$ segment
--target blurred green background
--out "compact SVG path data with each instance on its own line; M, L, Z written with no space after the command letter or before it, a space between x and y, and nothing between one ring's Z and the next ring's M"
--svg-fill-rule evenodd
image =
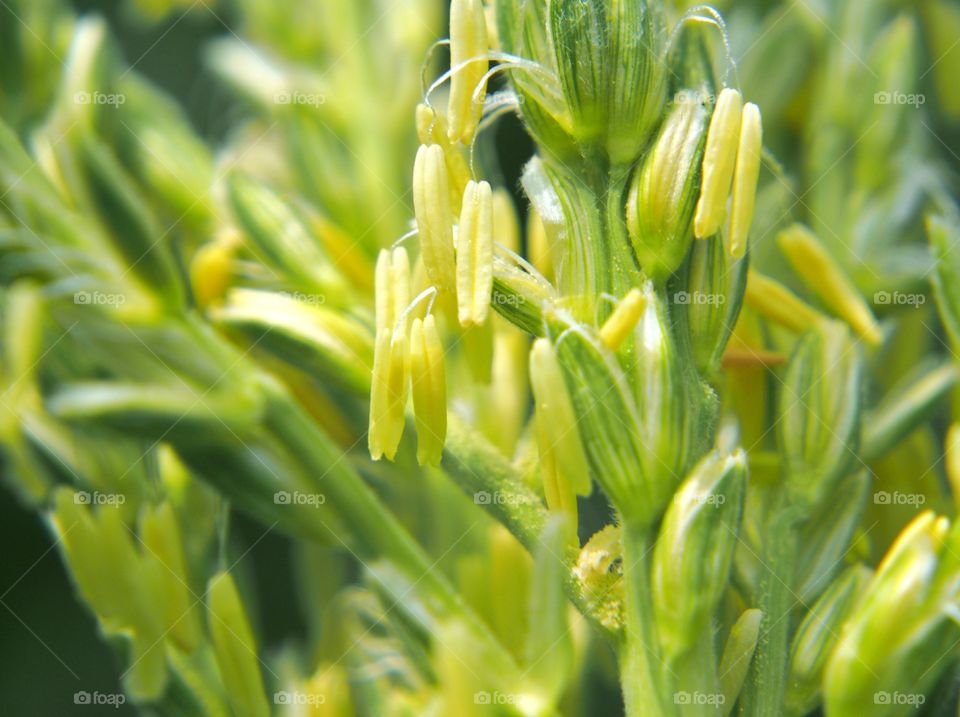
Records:
M41 516L22 508L0 480L0 639L0 716L134 715L132 707L74 707L75 692L120 693L119 664L99 637L94 619L78 602ZM239 31L229 2L218 3L212 9L199 0L188 13L176 12L158 22L147 22L132 11L129 0L77 0L71 4L79 13L96 12L107 18L114 37L129 65L176 97L186 109L197 132L213 144L223 139L246 111L205 66L203 54L206 40ZM258 605L254 615L267 652L303 633L303 617L298 613L290 571L291 547L286 538L238 517L234 523L239 553L249 548L244 577L255 581ZM531 152L530 143L514 119L499 124L495 134L484 135L483 142L496 140L500 166L485 168L498 185L516 188L519 169ZM931 115L931 129L953 156L942 159L955 168L952 147L960 146L960 125L945 122L938 112ZM777 155L792 169L797 169L795 137L787 132L770 138ZM6 3L0 0L0 25L19 22ZM738 5L769 8L778 4L768 0L748 0ZM755 78L745 71L742 81L749 87Z
M0 716L65 717L69 715L136 715L130 706L76 707L73 700L76 692L120 693L119 664L99 637L95 620L76 598L43 519L32 511L24 510L4 484L0 486L0 604ZM230 10L218 6L216 14L199 3L189 14L174 14L157 24L146 24L124 1L72 2L78 12L96 12L106 17L127 61L140 72L176 96L187 109L197 131L212 141L222 137L231 123L231 115L239 110L204 67L202 53L205 40L231 32ZM257 576L261 596L271 604L284 605L292 591L285 568L289 545L282 537L267 534L251 551L251 573ZM265 635L282 635L296 628L294 610L260 611L266 615ZM253 544L263 530L243 523L238 531ZM20 22L5 3L0 3L0 24Z

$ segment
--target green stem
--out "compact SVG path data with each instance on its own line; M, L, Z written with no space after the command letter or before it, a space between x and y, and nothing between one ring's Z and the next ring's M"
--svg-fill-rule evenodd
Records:
M650 577L650 556L653 544L653 531L645 525L627 521L622 526L623 560L625 588L625 634L620 653L621 667L621 681L626 717L668 717L677 713L672 691L667 683L669 672L665 670L661 659L651 596Z
M639 283L640 275L633 257L623 218L623 195L626 184L625 176L610 177L605 167L586 165L581 173L574 174L565 169L545 163L545 171L560 200L566 220L565 254L560 264L563 268L562 275L556 278L563 296L578 298L581 302L585 320L592 320L593 303L603 293L621 296Z
M447 476L512 533L525 548L532 553L538 548L547 516L547 512L540 497L527 486L506 458L492 445L455 415L450 415L442 466ZM594 615L579 585L573 577L572 571L568 569L565 584L567 597L601 634L613 641L617 636ZM572 551L565 560L569 569L576 559L576 552ZM478 500L478 496L483 496L484 500Z
M493 446L457 416L450 415L442 465L448 476L455 481L466 494L512 532L523 545L531 549L538 545L547 517L547 513L539 496L525 484L507 459Z
M421 547L342 456L336 446L291 397L278 385L265 381L268 399L264 425L301 461L307 473L316 476L317 486L322 488L331 505L350 527L361 559L385 559L405 575L428 611L439 625L458 618L468 627L477 645L476 654L483 655L487 666L499 675L509 675L518 668L511 656L486 626L467 605Z
M797 539L796 522L792 511L780 508L773 513L766 539L767 547L763 556L760 588L759 607L763 612L760 636L743 695L740 713L743 717L766 717L783 714L783 701L786 684L790 640L791 614L794 602L791 586L793 580L795 553Z

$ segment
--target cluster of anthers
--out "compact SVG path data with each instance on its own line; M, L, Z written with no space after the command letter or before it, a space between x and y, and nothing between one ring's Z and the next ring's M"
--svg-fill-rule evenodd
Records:
M487 322L493 286L495 249L531 268L517 253L520 247L493 241L507 224L517 224L507 195L476 178L470 155L478 133L492 117L485 117L487 82L500 66L490 69L490 62L504 60L503 68L532 66L535 62L507 56L490 46L496 36L482 0L452 0L450 16L450 68L430 88L415 117L420 145L414 165L413 190L416 228L379 254L376 269L376 335L368 439L369 452L374 459L394 459L403 433L408 399L412 396L420 465L440 463L447 429L444 347L434 310L450 313L464 329ZM726 87L716 99L704 142L671 129L669 118L647 159L637 163L637 183L647 163L663 163L646 180L652 193L661 195L653 209L631 197L625 210L628 226L637 212L679 211L670 205L691 175L698 176L694 221L681 230L703 240L723 232L725 248L733 258L744 255L752 219L762 151L761 113L754 103L744 103L740 91ZM534 398L538 410L550 407L552 419L575 418L554 390L562 384L562 375L548 370L552 352L544 339L533 344L530 360ZM646 305L643 291L631 290L600 329L602 342L615 350L638 322ZM429 104L430 94L444 81L450 84L446 116ZM573 498L551 491L550 462L544 456L545 487L551 505L562 506ZM580 452L555 461L586 477L586 460ZM402 242L418 236L420 258L413 270ZM553 440L542 435L539 444L571 446L579 442ZM701 151L689 152L676 145L692 139ZM428 286L411 300L411 285ZM536 244L536 227L531 223L531 244ZM538 422L556 427L565 421ZM690 166L676 167L678 156ZM570 483L557 479L554 488ZM540 75L550 71L538 65Z

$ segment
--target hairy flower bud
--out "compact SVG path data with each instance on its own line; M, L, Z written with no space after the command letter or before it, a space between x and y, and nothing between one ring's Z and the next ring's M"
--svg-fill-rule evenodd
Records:
M722 238L718 236L693 243L683 277L685 283L683 291L674 295L674 303L685 321L696 366L702 375L710 377L719 369L721 360L740 312L746 287L748 261L731 258L724 250Z
M827 322L801 338L786 368L779 404L778 436L786 470L786 488L794 504L811 508L830 495L836 484L849 470L853 463L860 436L862 359L845 326L837 322Z
M645 293L647 305L633 333L631 357L635 364L632 370L644 378L634 390L611 350L591 333L576 325L561 333L556 343L557 356L567 375L593 473L624 517L642 523L656 520L666 505L678 481L685 473L692 451L694 408L686 383L690 378L682 374L677 362L669 327L665 324L662 305L649 286Z
M661 56L665 37L662 2L642 0L613 0L608 3L609 41L608 68L612 75L608 97L608 122L607 152L613 165L628 165L634 161L646 145L662 114L666 95L667 73Z
M874 705L868 714L883 717L903 714L903 700L909 698L914 705L921 705L950 662L943 658L955 648L960 632L955 620L960 571L957 553L960 528L928 511L916 517L899 536L877 569L876 574L845 625L842 635L827 664L823 682L824 703L827 714L845 717L864 714L863 705Z
M703 633L709 629L713 613L726 588L739 529L746 478L746 454L739 450L730 456L710 454L695 467L691 475L680 487L666 513L654 551L652 571L653 599L662 646L668 656L676 656L693 646Z
M606 51L609 44L606 1L602 0L554 0L548 4L550 37L553 46L560 83L572 123L573 136L582 144L602 141L606 123L606 98L608 69Z
M862 594L872 576L871 571L863 566L854 566L834 582L813 606L797 628L790 651L789 673L785 704L791 714L807 714L815 708L819 699L824 668L832 650L839 638L844 623Z
M657 479L651 481L639 467L643 467L641 431L637 409L626 377L609 349L576 325L564 332L558 339L556 345L557 356L569 382L573 405L583 433L584 447L595 476L613 503L623 514L650 522L656 519L669 499L674 484Z
M734 705L742 690L759 638L763 615L762 610L751 608L743 612L732 627L724 647L718 670L721 692L724 697L724 705Z
M678 102L665 122L651 151L634 177L627 200L626 215L627 226L636 256L645 272L656 281L663 281L673 273L684 259L692 239L691 225L700 189L700 176L708 114L706 108L698 101Z
M553 50L556 70L569 118L570 132L580 145L598 145L605 148L612 163L619 166L629 166L647 143L659 120L665 99L666 81L662 50L665 39L660 4L637 0L555 0L548 4L549 40Z
M646 304L643 314L634 331L631 374L642 379L633 384L642 441L642 466L650 481L667 486L674 486L687 475L693 457L702 446L702 439L713 430L702 423L706 418L698 378L680 361L677 342L663 299L648 284L645 288Z

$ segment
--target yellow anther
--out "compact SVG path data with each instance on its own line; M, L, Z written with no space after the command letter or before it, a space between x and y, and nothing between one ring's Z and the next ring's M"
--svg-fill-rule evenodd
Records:
M417 459L419 464L440 465L447 427L447 413L446 384L443 348L433 315L429 315L424 319L415 319L411 327L410 344L410 365L415 422L417 434Z
M825 319L823 315L803 301L787 288L778 282L755 271L749 270L744 300L746 304L762 316L791 330L796 333L803 333Z
M415 163L413 188L415 211L419 234L422 260L429 279L440 289L453 289L455 282L455 266L453 236L453 215L451 210L449 180L442 148L437 145L423 145L418 151Z
M486 182L470 182L465 192L458 233L456 258L457 278L458 316L461 326L469 326L482 323L488 314L493 281L493 197L490 185Z
M530 376L535 403L537 436L546 501L550 510L563 511L575 517L577 512L575 494L587 495L591 488L588 464L577 427L577 420L560 366L550 343L547 339L539 339L534 342L530 356Z
M600 329L600 337L603 343L614 351L618 349L640 320L646 306L646 297L639 289L634 288L627 293Z
M368 446L372 459L378 460L385 455L391 461L395 455L404 429L405 409L409 386L409 348L405 329L401 326L394 330L384 328L378 333L375 345L368 438Z
M385 328L392 329L410 302L410 265L405 249L399 247L392 250L381 250L376 263L375 288L376 329L378 333Z
M753 219L762 152L762 122L759 108L754 103L748 103L743 108L736 165L733 181L729 230L726 235L728 253L735 257L742 257L746 250L748 238Z
M471 144L482 116L485 95L485 82L482 89L478 90L489 68L488 53L487 20L482 0L452 0L450 14L450 49L452 74L450 88L448 111L449 125L448 134L450 141Z
M723 90L718 98L708 132L703 164L701 192L695 215L695 236L702 239L714 235L720 228L725 216L727 201L734 173L741 130L742 100L740 93L733 89L728 88Z
M811 231L803 225L797 224L781 232L778 237L778 243L794 269L807 285L814 290L831 310L848 322L859 335L872 345L879 345L882 341L882 335L878 324L871 310L846 273Z
M198 249L190 264L190 277L196 303L201 309L223 299L231 280L231 269L238 238L234 234L226 236L204 245Z

